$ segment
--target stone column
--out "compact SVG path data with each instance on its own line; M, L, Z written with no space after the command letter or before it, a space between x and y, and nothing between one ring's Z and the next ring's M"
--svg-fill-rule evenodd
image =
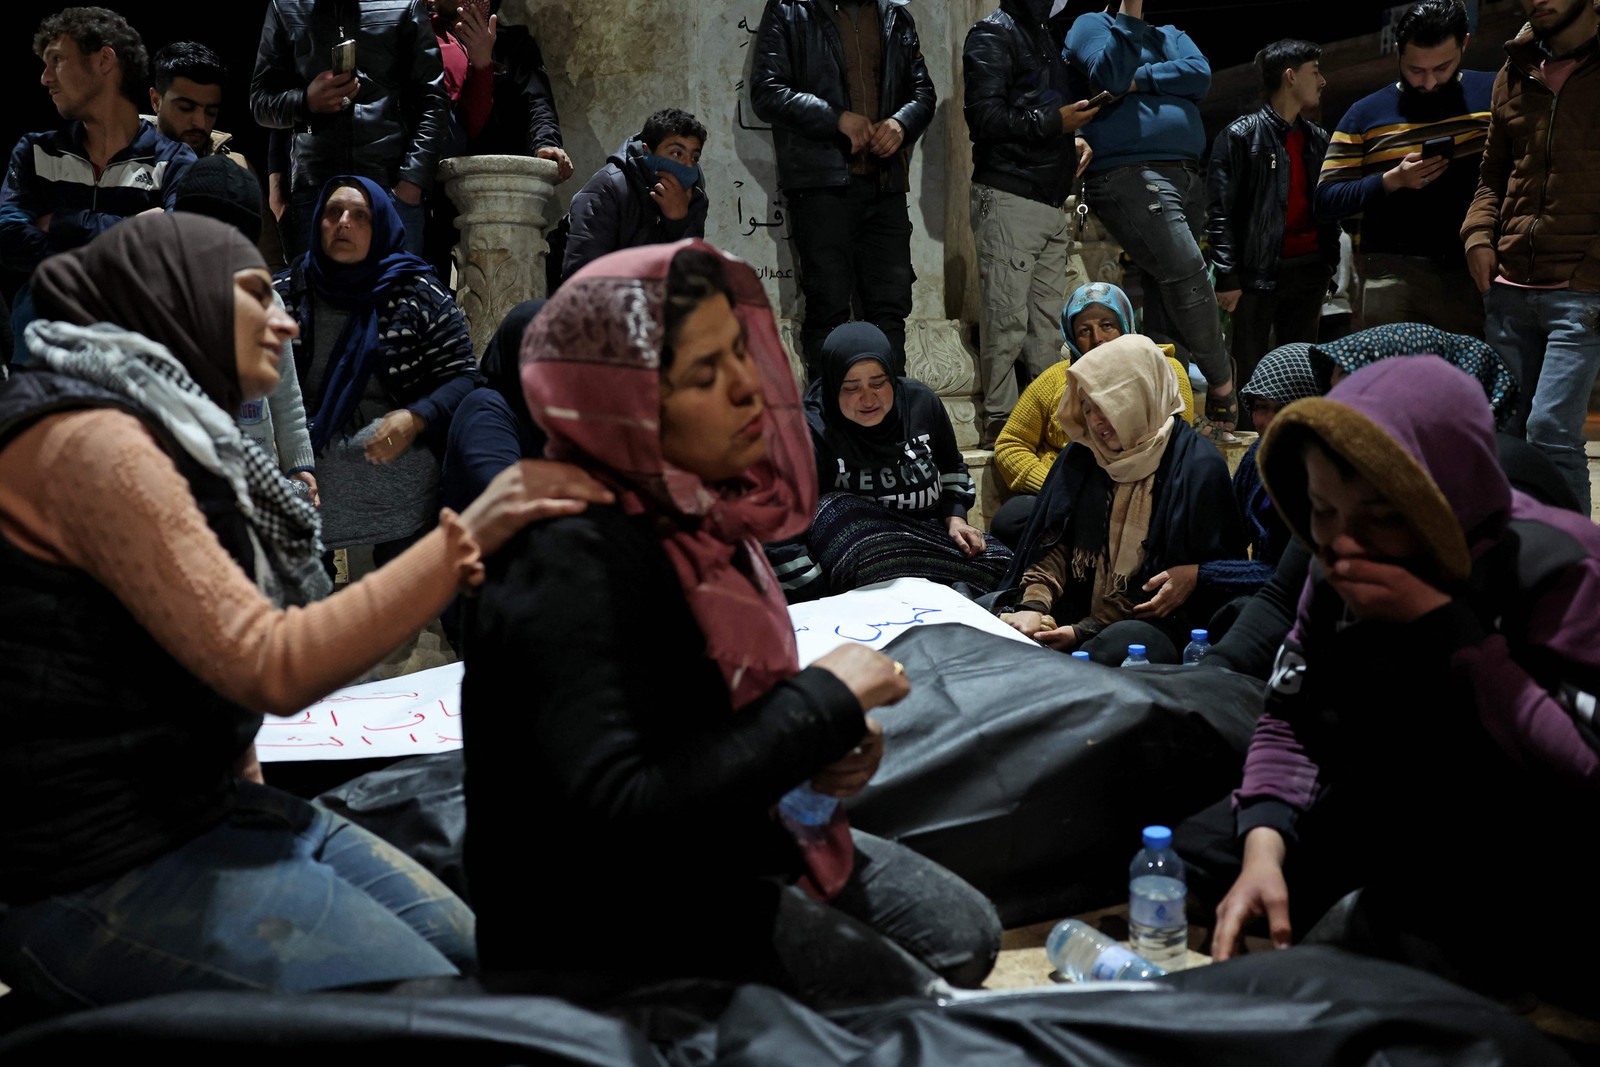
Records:
M557 163L540 158L503 155L453 157L440 163L438 177L460 213L456 222L461 237L453 253L458 279L457 299L467 319L476 354L480 354L508 311L519 302L546 296L545 209L555 191Z

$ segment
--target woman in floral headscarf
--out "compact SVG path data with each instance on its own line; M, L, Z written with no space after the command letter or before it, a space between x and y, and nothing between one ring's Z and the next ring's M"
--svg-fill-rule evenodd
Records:
M899 664L852 643L801 669L784 600L760 544L802 531L816 502L812 455L801 407L762 288L750 267L695 242L625 251L595 261L566 283L528 330L521 353L529 410L550 437L545 455L582 466L615 490L619 503L513 544L478 602L467 635L468 866L487 981L493 986L596 997L679 976L763 981L817 1000L924 992L937 974L960 984L980 984L998 949L998 924L987 901L955 876L893 844L849 831L828 800L857 792L877 768L882 732L865 713L903 698L910 686ZM776 817L780 797L808 782L815 820Z

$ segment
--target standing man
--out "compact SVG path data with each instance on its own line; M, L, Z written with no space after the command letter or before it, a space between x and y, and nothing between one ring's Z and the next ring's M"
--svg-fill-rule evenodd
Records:
M1530 25L1507 45L1508 60L1495 78L1491 121L1479 184L1461 231L1472 276L1485 301L1489 341L1520 375L1522 398L1513 432L1524 427L1528 441L1551 456L1589 515L1590 491L1583 428L1590 394L1600 367L1600 163L1593 148L1600 137L1600 49L1596 11L1589 0L1522 0Z
M1483 337L1483 303L1467 269L1458 233L1475 189L1488 125L1493 74L1459 69L1469 39L1467 14L1459 0L1421 0L1404 13L1396 27L1400 80L1354 103L1337 126L1322 168L1313 207L1319 221L1336 222L1360 215L1356 244L1361 289L1358 313L1364 327L1400 322L1421 322L1452 332Z
M269 0L252 81L250 106L257 123L270 128L293 128L289 222L283 233L290 262L304 253L311 238L316 201L326 179L340 173L364 176L388 188L405 228L405 249L420 255L423 249L424 193L430 188L447 133L449 104L437 42L419 0ZM336 45L353 40L353 69L337 74L333 71Z
M963 52L965 115L975 156L969 212L978 258L981 295L979 367L984 419L978 447L992 448L1019 396L1015 370L1019 355L1033 378L1061 358L1060 322L1072 236L1064 206L1074 177L1088 165L1092 154L1086 141L1075 134L1098 113L1070 95L1068 66L1048 25L1053 0L1002 0L1000 7L969 30Z
M1301 114L1318 106L1326 82L1320 71L1321 46L1302 40L1283 40L1268 45L1255 58L1269 100L1262 108L1237 120L1218 134L1210 159L1207 233L1219 305L1233 314L1232 352L1236 382L1247 383L1262 355L1281 344L1317 342L1322 306L1340 257L1337 226L1313 220L1312 199L1328 140L1327 132Z
M255 180L255 174L247 160L230 145L231 135L215 128L222 104L223 86L227 76L226 67L214 51L199 42L176 42L160 48L151 61L153 86L149 93L154 122L165 137L185 144L201 159L215 154L239 166ZM255 239L271 271L277 272L286 266L275 220L264 203L260 205L262 226Z
M1205 416L1223 431L1235 427L1239 413L1230 358L1224 346L1214 293L1200 245L1205 221L1205 185L1199 164L1207 146L1198 105L1210 87L1210 63L1186 34L1172 26L1155 26L1144 20L1144 0L1113 0L1107 12L1082 14L1073 23L1066 39L1069 63L1086 97L1107 91L1116 97L1083 132L1095 152L1084 182L1085 200L1138 267L1143 284L1146 333L1167 334L1181 343L1208 383Z
M196 155L182 143L166 139L138 110L147 88L148 58L141 39L121 15L100 7L73 7L41 21L32 45L45 66L40 79L67 125L59 130L25 134L14 148L0 195L0 265L27 274L48 255L81 246L119 221L153 207L171 207L171 188ZM34 315L27 285L18 291L11 318L19 346L23 327Z
M773 125L780 188L786 197L805 306L801 335L808 375L815 377L824 340L835 327L851 319L853 302L863 320L879 327L891 342L897 375L905 373L904 321L912 309L911 225L907 202L911 149L933 118L936 95L905 0L768 0L757 35L751 99L756 115Z

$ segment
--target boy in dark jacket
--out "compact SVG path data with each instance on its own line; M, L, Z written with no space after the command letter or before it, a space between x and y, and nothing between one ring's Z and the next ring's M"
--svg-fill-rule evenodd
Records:
M563 259L562 277L568 277L594 259L623 248L704 236L708 203L703 174L698 165L708 130L693 115L678 108L665 108L649 116L641 132L627 140L572 199L569 215L570 230Z
M1217 273L1216 300L1233 318L1232 351L1236 383L1248 383L1260 357L1276 346L1317 342L1322 305L1339 255L1338 228L1331 224L1317 225L1312 212L1317 179L1329 141L1326 130L1304 117L1304 112L1318 106L1326 82L1320 71L1321 46L1291 38L1268 45L1255 58L1269 100L1263 107L1236 120L1217 135L1209 164L1207 231L1211 259Z

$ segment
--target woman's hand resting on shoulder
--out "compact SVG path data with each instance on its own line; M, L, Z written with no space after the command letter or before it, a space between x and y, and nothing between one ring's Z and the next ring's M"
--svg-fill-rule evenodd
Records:
M888 656L851 641L818 658L812 665L829 671L848 687L861 704L864 713L879 707L894 704L910 693L910 684L901 667Z
M615 497L610 490L579 467L545 460L522 460L502 471L460 515L462 523L478 544L484 557L493 554L515 533L530 522L583 512L588 503L612 503Z

